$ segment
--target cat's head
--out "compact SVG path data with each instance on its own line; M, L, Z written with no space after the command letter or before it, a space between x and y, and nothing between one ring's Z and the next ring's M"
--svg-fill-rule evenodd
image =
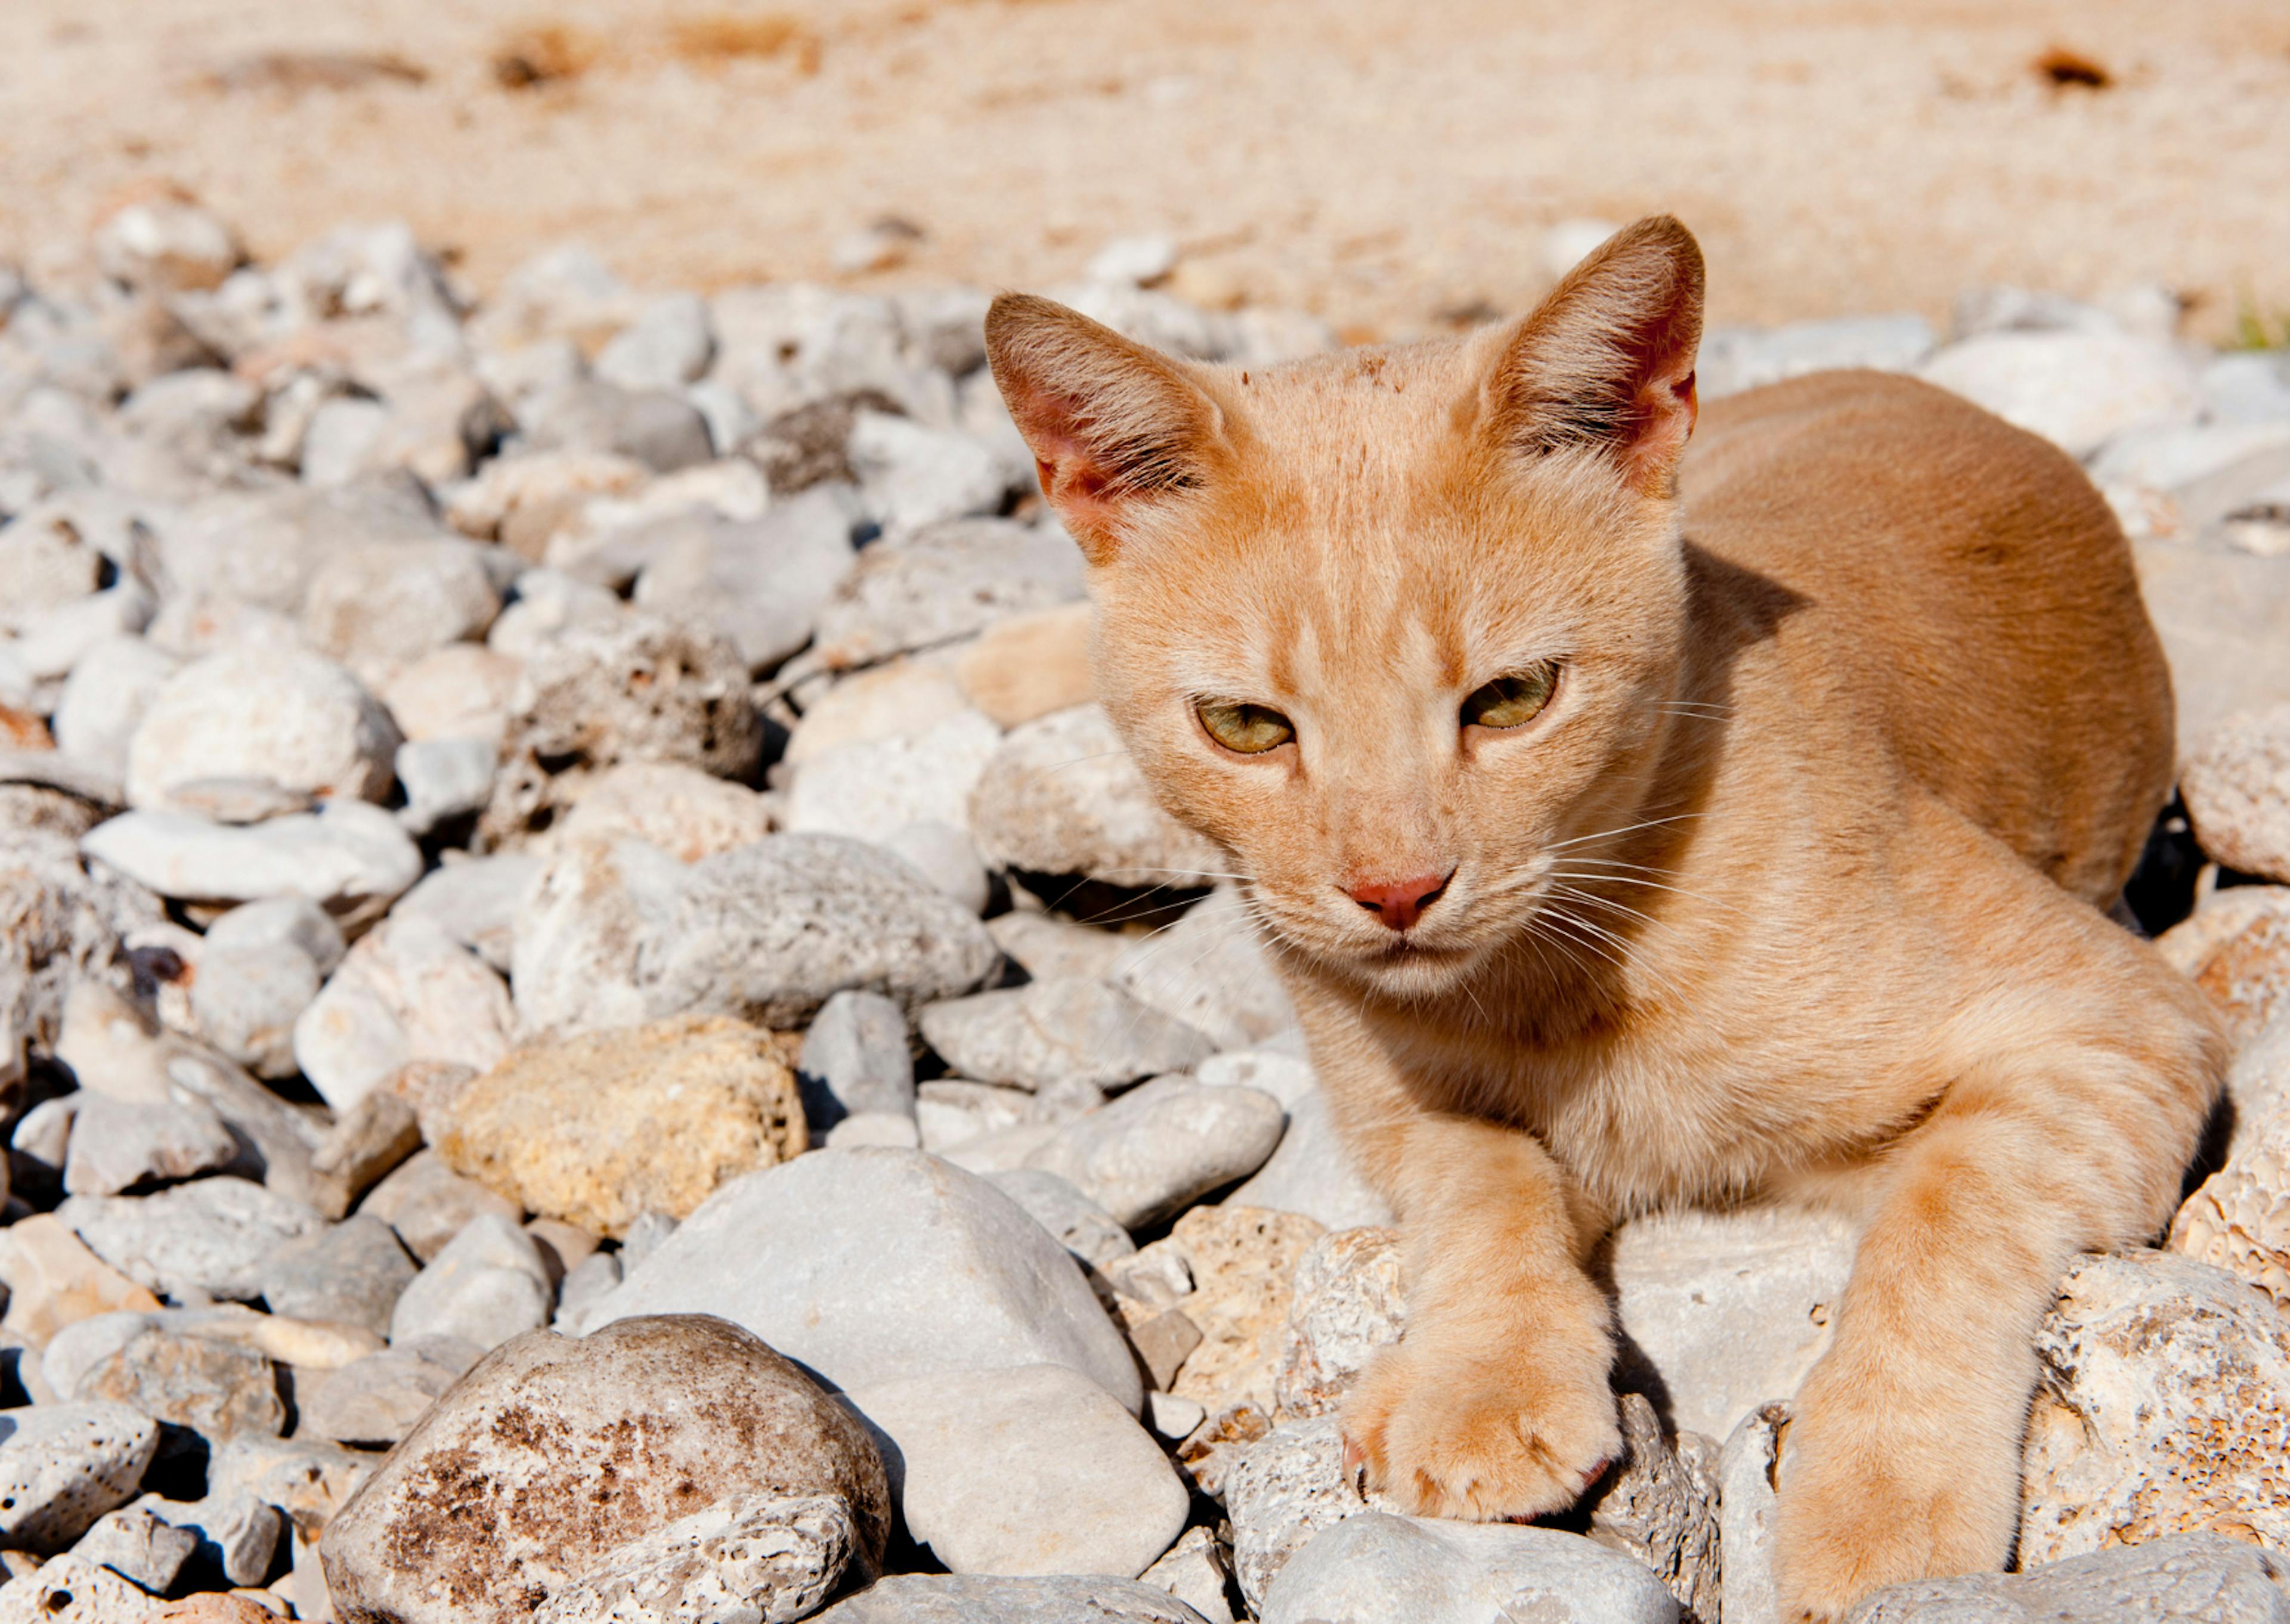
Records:
M1044 492L1091 562L1101 695L1143 772L1171 812L1231 852L1249 877L1260 916L1292 948L1361 983L1413 996L1441 990L1516 939L1603 855L1597 835L1638 818L1679 663L1684 596L1674 475L1693 421L1703 268L1692 235L1666 216L1628 228L1578 267L1531 316L1445 343L1356 350L1263 370L1194 364L1154 353L1052 301L1012 294L997 300L986 323L993 374L1036 457Z

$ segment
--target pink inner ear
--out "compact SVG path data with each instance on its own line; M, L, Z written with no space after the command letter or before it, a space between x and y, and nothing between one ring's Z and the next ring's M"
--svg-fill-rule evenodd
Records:
M1695 372L1690 364L1681 378L1667 369L1658 369L1639 388L1637 397L1638 428L1625 454L1628 476L1634 486L1651 492L1666 493L1676 465L1698 421L1698 396Z
M1016 424L1035 453L1037 480L1044 496L1066 521L1069 528L1094 539L1109 529L1113 504L1103 495L1115 474L1085 444L1081 432L1088 420L1077 397L1061 392L1029 386L1019 399L1008 400Z

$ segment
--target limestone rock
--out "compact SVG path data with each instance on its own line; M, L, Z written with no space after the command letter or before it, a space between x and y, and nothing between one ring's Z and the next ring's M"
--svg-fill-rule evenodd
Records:
M1326 1234L1313 1243L1298 1261L1275 1380L1278 1412L1286 1417L1309 1418L1334 1414L1342 1398L1377 1349L1397 1342L1405 1325L1401 1252L1397 1232L1381 1227L1361 1227Z
M1672 1420L1681 1428L1720 1438L1730 1435L1741 1418L1766 1400L1791 1396L1830 1343L1830 1322L1851 1270L1855 1244L1850 1226L1822 1215L1775 1211L1721 1214L1685 1213L1636 1220L1620 1228L1613 1239L1613 1263L1622 1328L1658 1370L1670 1396Z
M202 941L189 996L196 1035L259 1076L277 1078L292 1076L297 1068L291 1042L294 1023L314 999L347 950L340 926L323 908L305 898L290 896L248 903L230 910L212 923Z
M688 1012L733 1014L779 1030L798 1028L835 992L854 988L883 992L908 1009L973 989L998 964L998 951L973 915L936 892L900 860L861 843L820 835L782 834L685 866L640 842L572 847L553 859L518 912L514 984L516 1011L528 1031L571 1034Z
M451 1337L419 1336L340 1367L298 1395L297 1436L369 1446L395 1444L484 1353L476 1345Z
M76 1114L63 1175L64 1188L71 1195L109 1196L134 1187L173 1182L231 1167L239 1158L239 1144L217 1113L196 1097L132 1103L89 1090Z
M607 1618L618 1624L680 1624L696 1619L793 1620L811 1614L836 1589L861 1543L851 1507L840 1495L741 1494L660 1527L606 1553L579 1580L553 1593L532 1615L534 1624L587 1624Z
M1092 1380L1062 1365L1033 1365L1010 1370L949 1372L853 1389L850 1404L890 1439L893 1490L912 1537L951 1572L1022 1575L1103 1573L1133 1578L1163 1553L1184 1525L1190 1498L1161 1450L1123 1407Z
M156 1310L160 1305L156 1296L101 1260L54 1214L35 1212L0 1230L0 1278L8 1287L7 1308L0 1329L44 1345L66 1326L106 1312Z
M76 985L105 977L125 981L122 937L135 926L159 923L159 900L138 884L85 868L68 838L35 837L0 843L0 1090L13 1090L22 1080L28 1049L48 1050L59 1038L67 993Z
M962 710L923 729L884 739L852 743L808 757L797 770L788 800L788 826L792 829L846 836L883 844L909 825L925 821L966 828L970 795L986 764L1001 745L1001 731L976 711Z
M687 863L763 839L773 828L770 801L757 792L678 762L637 761L622 763L598 774L585 787L561 827L558 838L565 842L632 837L646 841Z
M180 1334L154 1326L141 1331L80 1379L70 1396L76 1400L123 1405L159 1420L183 1427L214 1443L245 1433L276 1435L284 1429L285 1414L270 1361L253 1349L214 1339Z
M1140 1576L1140 1582L1165 1589L1201 1615L1210 1624L1233 1624L1229 1595L1229 1550L1208 1527L1189 1527L1167 1553Z
M199 1294L245 1301L260 1295L262 1264L270 1252L287 1241L316 1232L324 1221L311 1209L243 1179L218 1176L142 1196L73 1196L56 1213L100 1258L154 1292L180 1300Z
M503 1624L531 1616L540 1598L600 1572L631 1543L748 1494L836 1497L846 1506L855 1532L853 1562L871 1572L889 1535L890 1503L882 1463L865 1431L793 1364L739 1328L707 1316L632 1318L580 1340L535 1332L495 1350L426 1416L327 1526L320 1547L335 1604L346 1616L389 1617L417 1624ZM595 1489L609 1470L614 1493L600 1501Z
M82 852L164 897L192 902L229 905L275 897L299 896L315 901L347 926L371 923L421 875L422 856L390 812L356 801L332 801L315 812L276 817L253 827L227 827L187 813L132 812L100 824L81 840Z
M1066 1178L1128 1228L1135 1228L1181 1211L1201 1196L1257 1171L1274 1151L1285 1124L1285 1114L1273 1098L1243 1087L1205 1087L1179 1076L1141 1085L1100 1110L1065 1125L1026 1162Z
M35 1404L0 1416L0 1537L11 1548L56 1551L75 1542L97 1519L133 1496L158 1447L159 1429L155 1420L119 1404L101 1403Z
M916 1098L914 1067L905 1016L895 1002L879 994L861 990L838 992L827 1000L805 1032L798 1062L805 1112L813 1132L832 1126L845 1116L863 1113L888 1113L913 1118Z
M1394 1216L1388 1202L1362 1177L1334 1122L1325 1093L1315 1087L1300 1099L1287 1101L1288 1124L1277 1149L1263 1166L1229 1197L1237 1204L1302 1213L1333 1229L1389 1224ZM1213 1062L1202 1069L1201 1081L1209 1084Z
M1779 1624L1782 1617L1774 1554L1778 1508L1777 1471L1782 1434L1789 1418L1789 1405L1779 1401L1761 1405L1746 1415L1723 1445L1719 1466L1723 1614L1739 1624Z
M316 568L306 590L300 620L316 649L376 683L441 647L482 637L500 612L502 596L481 548L459 538L441 536L433 540L370 543L340 550Z
M2189 1533L2097 1552L2010 1574L1982 1574L1916 1581L1877 1592L1852 1612L1849 1624L1947 1624L1960 1620L1996 1620L1998 1624L2110 1624L2131 1618L2172 1624L2290 1624L2290 1560L2236 1538L2215 1533Z
M691 511L649 529L660 537L635 585L634 602L652 612L707 628L731 643L751 669L776 667L810 641L819 611L853 569L857 557L851 540L853 514L844 487L809 490L753 517L731 518Z
M1127 1231L1064 1179L1038 1169L1017 1169L989 1173L987 1179L1025 1210L1078 1260L1091 1268L1102 1268L1138 1250Z
M2099 450L2114 434L2137 424L2192 418L2198 401L2193 370L2172 346L2120 332L2013 331L1984 333L1943 348L1921 368L1922 377L1965 396L2020 427L2042 436L2079 459Z
M2290 912L2269 912L2259 916L2222 944L2208 957L2194 979L2221 1010L2230 1039L2238 1046L2258 1036L2276 1018L2290 1012Z
M486 1350L548 1324L553 1306L553 1286L536 1244L516 1224L490 1212L473 1219L406 1286L393 1308L389 1338L394 1344L418 1337L452 1337Z
M2257 714L2237 716L2193 740L2181 766L2181 788L2195 833L2205 852L2226 867L2290 884L2290 705Z
M1102 708L1093 704L1052 714L1013 730L984 768L971 797L968 826L989 865L1050 876L1076 876L1136 888L1204 884L1227 868L1228 861L1205 838L1181 826L1159 807Z
M1130 1354L1066 1251L1010 1199L977 1177L919 1152L887 1149L823 1150L725 1184L592 1311L591 1324L637 1314L704 1312L734 1320L844 1389L928 1374L1041 1364L1066 1364L1094 1380L1134 1413L1142 1394Z
M1294 1026L1296 1017L1285 989L1265 956L1238 888L1225 884L1184 914L1173 926L1129 948L1116 964L1109 979L1139 1001L1208 1035L1219 1049L1245 1048Z
M1681 1434L1674 1444L1663 1436L1651 1404L1642 1394L1629 1391L1619 1396L1625 1455L1613 1472L1586 1498L1593 1540L1629 1556L1656 1575L1677 1602L1688 1624L1718 1624L1721 1610L1719 1445L1698 1434Z
M1341 1522L1387 1505L1381 1495L1365 1499L1355 1474L1345 1468L1343 1435L1333 1417L1283 1424L1239 1449L1219 1485L1231 1523L1235 1572L1249 1608L1261 1615L1270 1588L1283 1569L1321 1532Z
M456 1173L434 1150L424 1150L413 1156L372 1188L358 1211L388 1225L416 1259L425 1263L434 1259L468 1222L484 1212L497 1215L514 1224L523 1217L518 1204Z
M111 1570L148 1592L163 1595L172 1585L199 1543L196 1534L161 1519L148 1506L134 1505L109 1513L99 1520L74 1548L73 1555Z
M316 653L276 648L213 654L188 665L155 692L130 745L125 784L130 805L143 811L182 810L174 795L182 785L228 776L266 780L291 791L316 796L379 801L388 789L398 734L388 714L344 668Z
M2290 1313L2290 1112L2284 1112L2260 1124L2254 1141L2241 1148L2183 1204L2172 1224L2168 1249L2239 1276L2262 1288Z
M361 1326L382 1336L388 1333L397 1299L419 1271L389 1227L379 1218L362 1212L320 1232L283 1244L262 1260L261 1297L274 1315Z
M2086 1256L2070 1271L2036 1343L2042 1372L2027 1437L2020 1549L2030 1566L2168 1534L2212 1529L2280 1548L2290 1545L2290 1483L2278 1468L2290 1445L2290 1323L2262 1292L2235 1276L2167 1252Z
M813 656L823 669L838 670L877 662L898 653L938 645L979 631L1004 616L1075 600L1084 596L1083 570L1077 549L1059 532L984 517L935 524L906 538L890 538L866 549L819 613Z
M42 1565L36 1572L0 1588L0 1624L140 1624L151 1615L154 1604L150 1594L110 1570L76 1553L66 1553Z
M1263 1602L1263 1624L1366 1624L1405 1618L1413 1624L1481 1624L1490 1617L1547 1619L1552 1624L1675 1624L1677 1604L1639 1564L1579 1536L1545 1528L1442 1522L1367 1512L1323 1532L1288 1564Z
M1200 1615L1163 1589L1140 1581L1101 1577L1037 1578L967 1575L906 1575L884 1578L869 1588L813 1616L817 1624L1071 1624L1085 1618L1092 1624L1204 1624Z
M294 1053L303 1073L338 1113L347 1112L374 1088L412 1061L448 1061L484 1070L507 1052L513 1018L508 990L490 967L430 921L419 917L388 920L360 940L294 1025Z
M1093 978L1059 977L929 1005L918 1017L923 1036L960 1076L1040 1092L1078 1082L1109 1091L1160 1073L1188 1070L1213 1051L1208 1036Z
M639 1214L653 1211L685 1219L727 1180L790 1159L806 1148L805 1127L794 1072L778 1057L772 1034L728 1017L691 1015L557 1042L526 1044L459 1091L434 1124L437 1152L454 1170L516 1200L524 1209L618 1238Z
M1229 1204L1194 1208L1178 1220L1168 1239L1184 1251L1195 1290L1175 1304L1201 1332L1201 1343L1186 1356L1172 1390L1215 1412L1244 1400L1271 1409L1299 1262L1324 1236L1322 1226L1306 1216Z

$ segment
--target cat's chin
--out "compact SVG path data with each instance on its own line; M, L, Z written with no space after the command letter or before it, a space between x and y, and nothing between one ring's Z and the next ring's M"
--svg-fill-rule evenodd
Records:
M1367 949L1357 949L1320 956L1320 962L1365 989L1413 1001L1445 994L1464 981L1484 963L1487 954L1476 946L1398 940Z

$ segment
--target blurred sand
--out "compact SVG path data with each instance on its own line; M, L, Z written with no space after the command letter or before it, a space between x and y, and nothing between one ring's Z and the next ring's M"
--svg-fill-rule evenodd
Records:
M404 216L481 290L537 247L583 237L634 281L664 286L801 276L876 287L948 278L1039 286L1073 276L1108 237L1166 228L1186 247L1181 292L1307 306L1357 336L1415 331L1474 308L1514 311L1545 284L1543 231L1561 219L1679 212L1711 252L1715 317L1752 321L1910 308L1940 318L1965 284L2002 279L2088 296L2151 278L2198 296L2197 329L2225 332L2239 302L2290 313L2290 10L2275 0L1933 0L1514 3L1477 0L775 0L769 7L676 0L11 0L0 9L0 257L54 268L109 206L160 184L183 188L237 221L259 255L275 255L341 220ZM885 214L923 228L908 261L885 273L834 275L835 243ZM2103 64L2115 82L2100 91L2053 86L2030 63L2057 44ZM508 89L500 73L562 76Z

